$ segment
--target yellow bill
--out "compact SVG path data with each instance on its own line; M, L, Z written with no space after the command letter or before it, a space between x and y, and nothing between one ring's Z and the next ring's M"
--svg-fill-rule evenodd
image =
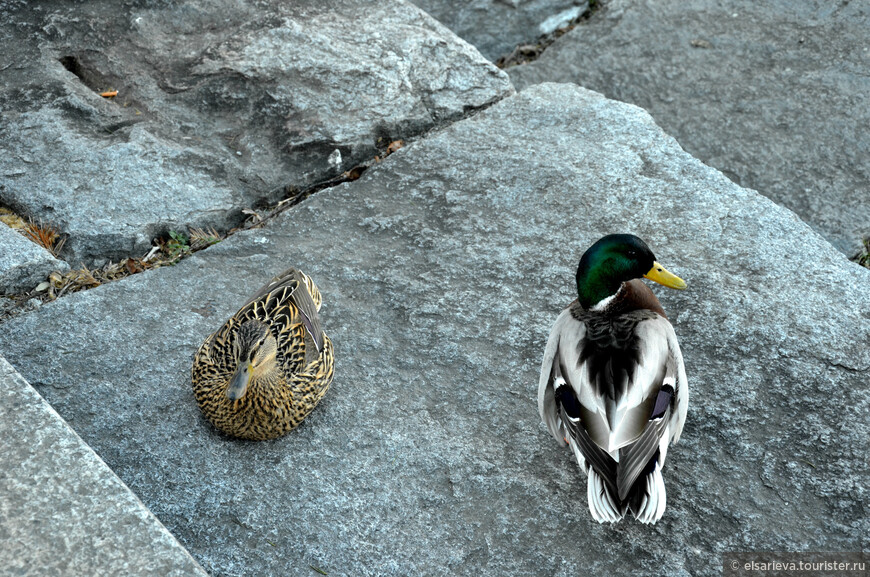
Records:
M652 268L643 276L646 278L670 288L679 289L685 289L687 285L685 281L665 269L661 264L655 261Z

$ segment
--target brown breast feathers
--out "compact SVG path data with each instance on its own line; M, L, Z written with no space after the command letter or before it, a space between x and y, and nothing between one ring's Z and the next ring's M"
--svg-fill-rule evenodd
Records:
M623 289L617 298L618 302L613 304L620 313L627 312L632 310L645 309L651 310L666 318L667 316L661 304L653 292L644 282L639 279L634 279L623 284Z

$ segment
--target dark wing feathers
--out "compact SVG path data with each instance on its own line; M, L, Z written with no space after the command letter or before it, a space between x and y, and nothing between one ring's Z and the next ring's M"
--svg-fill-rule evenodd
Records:
M292 291L301 280L301 274L294 268L290 268L275 276L255 293L242 305L241 309L243 309L252 303L273 292L280 288L289 287Z
M671 400L673 396L673 388L666 384L658 393L652 416L646 428L640 438L631 445L620 450L620 459L617 472L616 483L620 500L624 500L630 492L631 488L647 467L649 463L656 455L663 435L670 419L671 407Z
M302 273L293 268L289 268L272 279L252 296L241 308L236 317L245 318L253 313L262 318L279 318L286 315L286 310L282 305L288 298L299 312L303 324L311 336L318 351L322 350L324 342L316 304L308 290ZM256 314L259 308L260 313Z
M318 352L322 350L323 346L323 334L318 315L317 307L305 284L304 280L298 272L299 277L297 285L290 296L298 309L304 325L313 339Z
M563 385L556 392L561 418L569 434L575 441L588 465L592 467L601 477L615 495L617 488L615 481L617 474L617 463L611 458L609 454L592 441L582 424L579 418L570 417L566 411L566 404L558 401L562 392L566 396L575 396L568 386Z
M674 394L674 389L670 385L666 384L661 387L658 393L651 413L650 420L664 417L665 411L670 408Z

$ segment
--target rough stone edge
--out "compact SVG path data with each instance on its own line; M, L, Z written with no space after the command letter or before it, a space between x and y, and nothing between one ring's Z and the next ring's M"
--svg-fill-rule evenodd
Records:
M301 174L288 178L285 170L278 183L251 187L241 193L248 198L232 201L229 209L210 208L188 213L187 217L164 216L139 228L116 235L89 233L84 235L67 221L58 227L69 239L61 257L72 266L79 262L98 269L106 263L144 255L151 247L153 237L167 235L170 230L184 230L193 227L207 228L214 226L223 231L240 227L244 218L242 211L266 204L271 205L285 198L288 190L317 188L335 177L327 175L310 181ZM466 95L483 90L490 90L494 96L478 103L466 102L460 109L441 117L436 114L430 120L432 125L421 129L407 129L405 134L395 133L395 138L407 141L426 136L428 132L457 122L516 93L509 75L484 56L476 47L409 0L388 0L407 11L409 17L416 17L421 27L427 27L433 35L440 35L439 45L453 43L455 48L452 60L445 62L451 66L460 64L469 71L481 65L490 68L490 72L472 87L461 91L452 91L453 95ZM62 39L48 39L50 35L37 38L40 54L32 63L50 64L54 72L45 78L58 81L57 75L75 74L58 64L58 57L70 51L71 45ZM143 125L152 139L167 140L172 148L183 143L177 137L170 138L164 130L167 126L177 124L178 117L163 115L157 121L163 128L155 130L146 124L133 126L133 134ZM449 92L442 89L419 90L430 115L437 108L433 102L440 92ZM9 203L22 212L38 218L42 212L29 204L24 206L14 195ZM109 244L127 246L119 251L90 247L102 245L105 236L112 237ZM383 151L373 151L369 157L361 159L357 165L375 162ZM246 179L252 176L245 171L232 170L231 180ZM27 110L31 114L59 110L48 106ZM78 138L85 136L66 126L65 132ZM83 84L78 88L84 88L88 97L94 97L92 89ZM10 175L19 176L25 173L12 166ZM211 179L209 172L201 170L196 174ZM377 136L377 129L372 125L369 136ZM348 142L335 144L339 147L356 145ZM83 44L73 52L87 52ZM246 188L235 186L234 195ZM217 143L221 138L215 133L213 140ZM134 143L133 138L127 138L127 145ZM97 112L88 105L88 113ZM347 166L348 173L357 166ZM463 65L460 55L468 59Z
M26 239L5 224L0 223L0 246L8 245L7 257L11 260L11 266L0 271L0 294L5 295L17 293L32 289L38 284L43 281L54 271L67 272L70 268L67 263L56 258L44 248Z
M808 224L810 228L849 260L857 263L862 267L870 269L870 260L865 265L863 257L870 251L870 228L855 231L855 237L850 240L843 237L837 238L827 229L820 227L816 222L796 212L795 210L770 196L755 185L739 182L729 175L734 172L710 164L710 159L704 160L693 152L688 152L694 158L720 172L739 186L756 192L794 213L799 219ZM546 83L571 83L599 93L610 99L635 105L644 110L652 117L654 113L638 104L625 100L620 100L626 96L606 96L601 87L593 88L584 80L581 86L581 79L559 78L549 78L537 79L535 74L537 62L544 54L559 38L555 38L544 46L531 58L513 63L504 63L500 58L497 65L508 73L515 90L519 93L533 86ZM685 149L682 143L683 139L676 136L676 130L663 127L664 121L653 116L654 122L667 134L678 141L680 148ZM591 13L602 12L601 17L606 19L610 0L595 0L596 4ZM619 7L616 16L617 21L622 18L623 7ZM531 75L531 79L524 78L527 73ZM575 30L571 27L564 35ZM604 22L599 22L601 28L605 26ZM510 54L501 58L510 58Z
M179 567L180 572L172 571L172 575L194 575L208 577L207 573L191 555L128 487L69 425L4 357L0 355L0 384L4 390L17 389L26 400L38 405L35 409L45 414L45 420L41 423L33 423L32 431L38 428L48 429L53 436L79 446L82 454L76 457L83 469L89 468L109 485L115 485L119 491L126 494L126 502L117 504L122 506L117 508L119 517L126 516L122 507L138 509L137 514L133 521L125 520L125 526L132 525L136 522L151 524L153 529L163 536L162 542L154 542L156 550L141 552L146 556L156 553L179 555L188 567ZM15 549L15 543L8 543L0 552L0 565L9 568L10 559L21 558L21 552ZM51 528L57 535L57 540L69 545L69 536L65 526L52 523ZM30 569L21 575L35 575L44 574L44 567L30 565ZM128 575L154 575L143 565ZM0 530L8 523L14 523L17 519L0 516ZM94 574L102 574L106 567L93 566ZM24 430L19 440L26 443L28 431ZM7 469L7 475L14 478L15 468ZM34 454L39 447L35 445L31 448ZM0 492L5 489L4 484L0 484ZM5 456L0 452L0 461ZM0 495L4 501L7 495ZM0 482L5 477L0 474Z

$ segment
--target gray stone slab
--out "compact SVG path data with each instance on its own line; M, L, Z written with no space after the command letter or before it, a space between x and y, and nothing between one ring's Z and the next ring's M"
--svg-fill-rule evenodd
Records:
M0 357L0 464L0 568L0 574L8 576L96 576L100 575L151 576L207 576L201 567L103 462L16 371L6 360Z
M65 262L58 260L44 248L30 241L20 234L4 224L0 222L0 294L9 294L32 290L41 282L46 280L49 274L56 270L65 272L69 270L69 265Z
M510 53L517 45L535 42L541 36L552 32L580 16L588 9L588 2L584 0L465 0L460 2L449 0L411 0L417 5L474 46L486 57L494 62Z
M870 53L870 5L866 2L791 1L787 0L712 2L706 0L639 2L629 0L608 0L595 16L555 42L536 62L508 70L517 89L543 81L574 82L615 99L640 105L691 154L721 171L743 187L752 188L791 209L850 257L860 249L862 236L870 235Z
M507 76L427 14L401 0L258 2L199 0L181 3L125 4L104 0L75 5L64 2L31 3L4 11L0 32L4 53L0 66L0 200L29 215L52 223L70 235L63 255L74 265L93 258L120 258L147 252L153 236L190 225L226 229L240 223L242 208L276 200L289 192L338 175L363 160L370 160L393 139L409 138L493 102L513 92ZM115 99L101 98L101 91L119 90Z
M4 324L0 348L209 571L216 575L312 575L310 565L333 575L721 575L721 553L728 551L866 551L870 393L870 272L850 262L789 211L736 184L683 151L644 111L571 85L542 84L394 153L357 181L319 193L263 229L242 232L179 263L61 299ZM613 230L633 232L648 240L660 261L689 282L688 291L657 290L681 340L692 392L688 421L681 441L667 455L668 511L655 528L628 520L616 526L598 526L587 511L585 482L571 455L552 441L536 414L538 366L551 324L571 299L576 261L591 241ZM299 429L278 441L257 444L223 438L199 415L190 386L191 357L201 341L270 276L292 264L311 274L324 294L323 325L335 344L337 363L332 390Z

